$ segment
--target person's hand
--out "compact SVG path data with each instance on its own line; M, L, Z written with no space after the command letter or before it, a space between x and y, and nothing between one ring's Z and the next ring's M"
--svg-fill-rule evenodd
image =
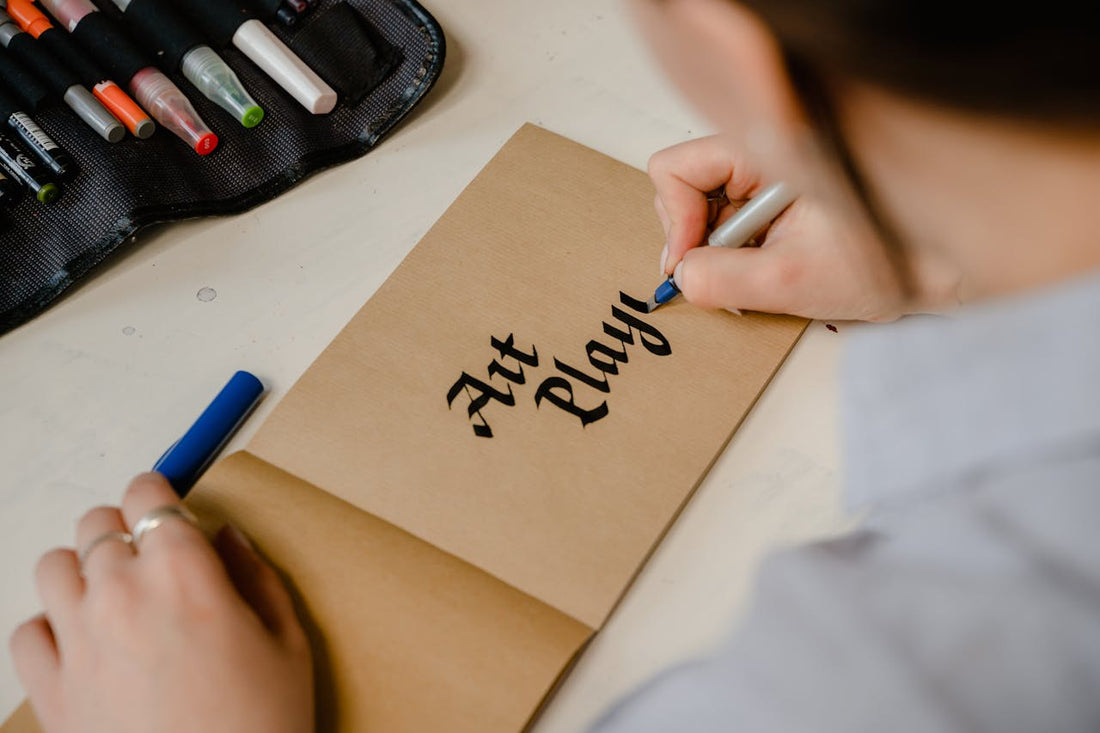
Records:
M250 733L304 733L314 728L311 656L307 640L282 581L235 529L223 529L212 546L200 531L182 518L170 517L142 537L136 550L117 537L97 542L81 563L72 549L55 549L40 558L35 579L46 612L17 628L10 641L15 667L40 722L47 733L173 733L179 731ZM78 523L76 545L83 549L107 532L130 533L138 519L153 509L180 504L168 483L159 474L144 474L131 483L120 508L102 507L89 511Z
M662 274L674 275L686 300L702 307L747 309L825 319L864 320L891 320L908 312L943 309L958 304L959 276L956 269L927 255L909 258L916 298L907 301L884 248L861 230L814 201L800 198L755 240L762 246L735 248L702 247L713 228L733 215L741 202L752 197L762 183L723 136L713 136L679 144L654 154L648 168L657 192L655 205L668 241L662 256ZM720 202L712 194L717 191L726 194Z

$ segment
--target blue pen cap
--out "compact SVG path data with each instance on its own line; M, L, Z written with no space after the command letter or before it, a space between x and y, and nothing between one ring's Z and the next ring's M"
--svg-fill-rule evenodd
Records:
M255 375L238 370L190 428L154 465L153 470L165 476L178 494L183 497L251 411L264 391L263 383Z
M680 292L675 283L674 279L670 277L656 289L654 297L656 304L662 305L668 302L677 296Z

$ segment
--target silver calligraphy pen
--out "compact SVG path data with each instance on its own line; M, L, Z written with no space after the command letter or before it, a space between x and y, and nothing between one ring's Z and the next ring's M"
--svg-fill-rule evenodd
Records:
M714 230L708 238L708 246L740 248L757 232L774 220L795 200L796 196L787 184L780 182L766 187L746 203L729 219ZM646 304L649 313L680 295L680 291L671 275L656 290Z

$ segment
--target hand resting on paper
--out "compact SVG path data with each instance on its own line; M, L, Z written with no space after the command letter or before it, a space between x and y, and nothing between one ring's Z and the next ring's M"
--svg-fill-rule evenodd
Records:
M733 215L741 201L752 197L761 183L758 175L740 162L743 158L723 136L712 136L682 143L658 152L649 161L649 172L657 192L655 206L668 240L661 267L663 274L672 275L679 265L678 284L688 302L705 307L737 308L797 315L811 318L878 321L894 319L909 312L940 310L959 303L959 277L956 269L928 256L908 263L913 275L914 298L907 301L881 245L866 241L865 235L817 202L801 197L756 240L761 247L727 248L702 247L710 230ZM733 203L708 201L708 193L722 190Z
M224 528L211 546L200 531L180 517L171 517L139 539L137 553L117 535L96 543L85 559L82 576L77 553L67 547L44 554L36 569L36 583L46 612L19 626L10 640L16 670L46 733L135 733L189 731L248 733L310 732L314 726L311 658L308 643L288 594L274 570L263 561L236 530ZM102 507L89 511L78 523L76 545L83 550L104 533L132 531L137 520L151 510L180 503L166 481L157 474L144 474L131 483L120 508Z

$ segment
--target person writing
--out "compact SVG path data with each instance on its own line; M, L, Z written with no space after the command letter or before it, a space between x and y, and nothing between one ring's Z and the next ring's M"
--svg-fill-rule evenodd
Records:
M660 267L697 306L751 309L814 317L890 321L910 313L953 310L948 317L918 316L868 328L853 339L844 368L845 499L864 519L851 534L785 551L764 563L752 606L738 631L709 657L669 670L616 705L597 725L598 731L1100 730L1100 551L1100 414L1098 317L1100 310L1100 15L1088 4L1052 0L1041 7L905 0L631 0L639 24L678 85L724 132L656 154L650 166L667 240ZM119 508L94 509L79 522L75 550L55 550L42 558L36 576L46 613L20 626L10 641L17 669L46 731L304 731L313 728L312 665L304 634L278 577L232 529L207 542L161 478L149 473L134 479ZM707 233L762 187L783 180L802 195L750 248L699 248Z

